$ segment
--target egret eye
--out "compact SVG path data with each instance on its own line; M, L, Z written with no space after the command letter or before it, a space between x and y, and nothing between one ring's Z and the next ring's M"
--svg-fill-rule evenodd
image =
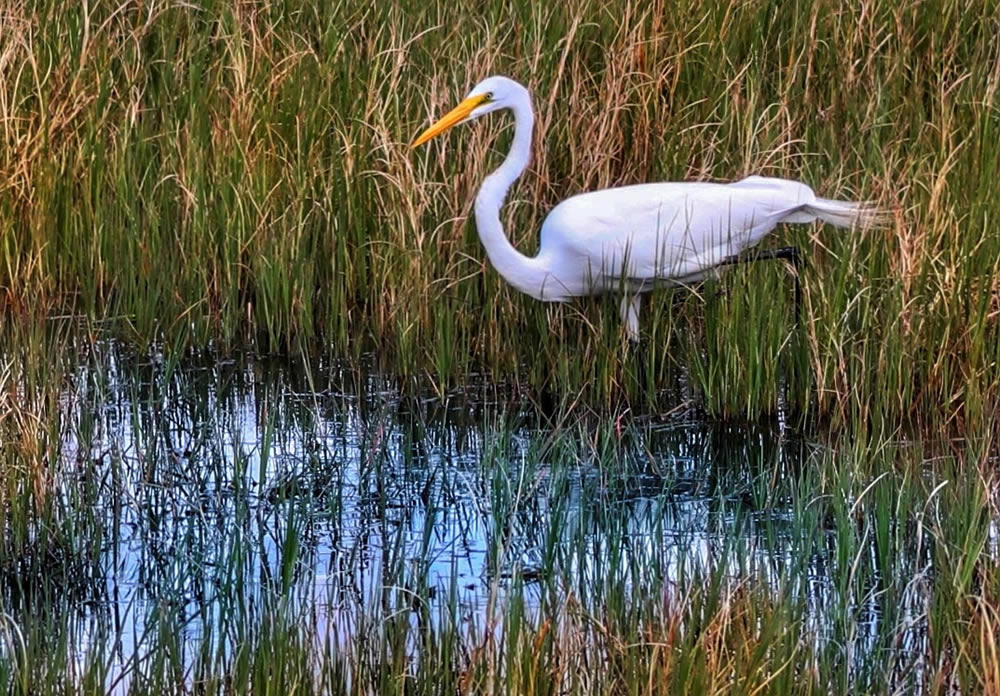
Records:
M490 102L494 101L494 93L492 92L488 92L484 95L485 99L484 98L485 102Z

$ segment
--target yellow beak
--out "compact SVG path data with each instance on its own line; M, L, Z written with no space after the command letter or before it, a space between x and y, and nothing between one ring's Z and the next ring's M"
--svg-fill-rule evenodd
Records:
M467 98L418 136L411 144L411 148L415 148L466 119L475 108L486 100L486 95L476 95Z

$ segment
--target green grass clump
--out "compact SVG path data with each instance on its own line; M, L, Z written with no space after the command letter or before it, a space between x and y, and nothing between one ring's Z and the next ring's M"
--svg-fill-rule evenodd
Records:
M0 549L0 690L13 694L88 693L600 693L997 693L1000 574L994 528L998 511L993 442L846 437L827 443L775 421L745 425L627 410L596 412L575 402L543 413L490 386L442 400L425 393L404 394L387 379L336 363L320 369L200 354L176 361L99 345L75 350L77 363L54 361L32 373L10 368L22 390L34 375L62 379L57 400L23 398L23 412L0 419L5 441L0 469L4 529ZM56 422L60 423L35 467L28 422Z
M948 2L862 3L837 7L795 2L658 2L609 8L604 2L500 3L474 9L450 2L407 2L367 6L348 3L88 3L71 6L48 0L10 5L0 17L0 303L10 321L31 322L68 314L102 322L101 330L136 343L302 350L319 341L337 356L355 356L374 347L394 373L431 375L442 390L481 370L543 390L574 391L585 385L606 402L676 380L681 368L693 368L692 398L718 414L755 415L788 403L845 423L889 417L961 426L993 417L999 389L997 320L1000 247L995 229L998 147L996 3L967 8ZM876 200L895 214L889 229L860 233L822 227L781 229L778 238L805 248L805 312L796 331L786 278L775 264L730 273L720 298L714 285L679 303L663 292L644 313L642 353L624 351L612 299L549 308L516 294L486 265L469 217L472 196L508 141L503 117L463 129L414 154L406 145L415 132L490 73L507 73L531 85L538 113L535 160L503 214L514 243L531 254L544 212L567 195L599 187L671 179L734 179L753 172L803 179L823 195Z

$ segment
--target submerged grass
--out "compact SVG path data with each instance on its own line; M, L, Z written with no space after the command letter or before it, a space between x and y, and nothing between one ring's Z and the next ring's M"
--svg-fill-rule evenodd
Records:
M299 4L261 0L235 3L8 3L0 17L0 259L0 300L9 321L79 314L130 341L182 346L255 344L266 350L305 348L320 339L335 355L356 355L374 345L394 373L430 375L444 390L473 369L553 391L576 391L584 384L605 401L677 379L678 367L695 366L691 397L715 413L751 415L776 410L779 399L847 423L885 416L963 425L991 419L997 403L998 308L997 174L1000 11L994 1L967 8L948 2L824 4L788 2L504 3L474 9L443 2ZM783 269L765 265L729 273L718 299L713 285L685 300L661 292L643 313L644 348L625 350L612 299L548 307L518 295L487 267L468 214L476 187L507 144L503 117L462 130L415 154L406 147L413 134L485 74L507 73L531 85L538 112L535 160L503 214L514 243L531 254L544 212L567 195L603 186L672 179L734 179L753 172L801 179L826 196L872 199L895 211L889 230L860 233L822 227L781 229L776 236L806 249L804 317L796 331Z
M7 497L0 551L0 686L6 693L707 693L997 693L995 640L1000 599L996 480L989 475L989 442L945 443L856 439L825 445L801 439L779 423L737 426L622 412L596 414L580 407L560 411L556 428L514 402L406 397L380 379L335 364L316 372L194 357L179 364L96 346L62 398L60 427L50 451L48 493L30 496L33 514L19 519ZM5 447L1 479L16 482L30 453ZM3 422L5 438L17 433L23 420ZM17 530L38 534L35 543L21 543Z

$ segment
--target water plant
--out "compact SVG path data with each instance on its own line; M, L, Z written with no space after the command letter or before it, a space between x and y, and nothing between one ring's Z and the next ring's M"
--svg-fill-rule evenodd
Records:
M696 366L695 397L715 413L753 415L777 408L776 374L785 376L784 401L841 421L865 421L878 411L903 420L938 412L949 422L986 419L996 401L998 247L993 229L997 151L995 5L966 12L947 2L822 7L807 4L711 2L604 3L583 1L542 8L523 2L472 10L438 2L355 7L343 2L295 8L283 2L122 4L13 3L3 14L0 174L1 281L4 315L19 322L80 315L132 343L303 350L319 341L335 355L358 355L375 346L394 373L432 376L446 389L472 370L514 379L531 388L573 391L588 384L602 401L648 393L628 385L670 383L680 367ZM824 227L780 231L775 241L806 248L804 325L794 332L783 268L728 273L719 302L711 284L688 298L666 293L652 303L641 356L621 351L618 331L591 302L552 309L518 296L486 269L468 218L475 188L500 155L480 157L502 123L414 155L405 148L410 135L479 78L505 72L528 82L538 105L536 158L504 216L520 250L533 252L539 220L555 202L581 190L646 181L688 179L732 180L753 172L802 179L828 195L875 199L896 211L894 224L884 232L848 233Z

